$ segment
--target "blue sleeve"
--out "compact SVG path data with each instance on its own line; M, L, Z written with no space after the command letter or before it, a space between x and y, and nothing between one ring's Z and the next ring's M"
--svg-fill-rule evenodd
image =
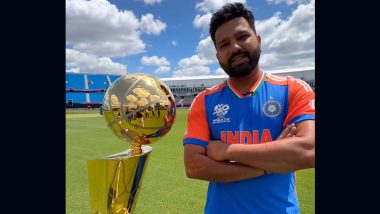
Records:
M208 142L201 140L193 138L185 138L183 142L183 145L188 144L198 145L204 147L206 147L208 144Z
M300 121L307 120L315 120L315 114L302 114L304 115L300 115L294 118L290 121L289 120L288 125L295 123L302 122Z

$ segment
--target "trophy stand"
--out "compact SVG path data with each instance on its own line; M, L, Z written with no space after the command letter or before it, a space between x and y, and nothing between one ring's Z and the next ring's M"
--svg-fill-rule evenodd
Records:
M123 152L108 156L104 158L93 160L88 160L88 169L89 183L90 197L91 213L96 214L129 214L134 210L141 183L145 170L144 170L148 159L152 150L150 146L142 146L146 141L145 136L135 137L135 142L132 149L129 149Z

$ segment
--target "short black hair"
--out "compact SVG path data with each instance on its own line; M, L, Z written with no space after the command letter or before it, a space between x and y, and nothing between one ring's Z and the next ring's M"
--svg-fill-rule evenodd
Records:
M244 17L248 22L251 26L254 32L256 33L254 22L254 17L251 11L246 8L242 3L238 3L236 2L234 3L228 3L226 4L220 9L212 15L210 25L210 34L215 46L215 33L218 27L219 27L226 22L232 19L239 17Z

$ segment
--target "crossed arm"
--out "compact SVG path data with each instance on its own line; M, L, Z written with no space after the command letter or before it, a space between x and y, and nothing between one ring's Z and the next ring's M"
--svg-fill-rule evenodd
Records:
M199 146L190 144L186 144L184 151L184 158L186 171L186 175L190 178L219 182L229 182L236 181L259 176L263 175L264 171L256 168L247 166L242 164L225 161L218 161L214 160L206 155L206 148Z
M252 144L248 145L244 144L227 144L216 141L210 141L207 147L207 156L215 160L220 161L230 160L238 162L238 163L276 173L284 173L296 170L315 167L315 120L306 120L296 124L296 128L295 137L278 139L272 142L263 144Z
M265 174L263 169L257 167L253 167L242 163L236 162L230 162L229 159L224 158L224 154L223 149L215 147L206 148L199 146L190 144L186 144L184 151L184 158L186 173L189 178L192 178L210 181L223 182L229 182L241 180L260 176ZM277 139L278 140L288 138L292 138L295 134L296 130L295 126L288 126ZM221 154L219 161L213 154L210 158L210 148L212 153ZM218 144L224 144L219 142L213 142ZM210 141L211 145L214 143Z

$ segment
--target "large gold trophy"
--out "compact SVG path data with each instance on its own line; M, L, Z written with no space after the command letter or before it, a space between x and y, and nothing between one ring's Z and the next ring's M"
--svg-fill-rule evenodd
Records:
M176 106L174 97L169 88L160 80L152 76L145 74L132 74L121 77L111 84L104 96L103 108L103 112L107 125L119 139L131 143L132 148L122 152L108 156L104 158L93 160L88 160L88 170L90 197L91 213L104 214L123 214L132 213L135 207L137 198L144 173L144 169L152 149L149 144L156 142L159 138L167 134L173 125L176 117Z

